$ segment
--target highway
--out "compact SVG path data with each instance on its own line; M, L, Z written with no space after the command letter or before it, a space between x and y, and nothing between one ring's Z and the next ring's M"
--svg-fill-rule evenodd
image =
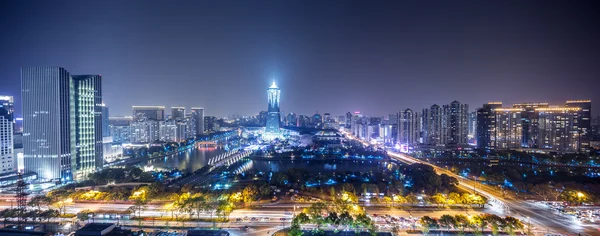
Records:
M409 164L419 163L428 165L433 167L438 174L446 174L457 179L460 187L467 191L474 191L488 198L495 209L500 212L504 212L509 215L516 216L521 219L526 223L529 221L533 224L566 235L574 234L589 235L600 235L599 225L595 224L584 224L578 221L575 217L559 214L544 205L517 199L507 199L502 196L501 190L495 188L487 185L482 184L455 174L448 170L409 156L404 154L388 151L389 156L399 161Z

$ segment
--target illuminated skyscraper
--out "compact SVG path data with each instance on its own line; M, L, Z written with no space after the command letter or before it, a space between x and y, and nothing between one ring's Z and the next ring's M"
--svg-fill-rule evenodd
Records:
M421 121L421 117L418 112L414 112L410 109L408 109L399 112L398 118L398 144L405 146L410 146L418 144L420 141Z
M41 179L59 179L66 181L76 178L84 177L102 166L102 107L101 75L71 75L64 68L56 67L29 67L22 69L22 105L24 130L23 135L23 147L25 172L36 172Z
M13 114L11 110L12 108L12 96L0 96L0 99L7 98L6 101L10 101L11 106L0 103L0 158L2 162L1 164L0 173L1 174L9 173L14 171L16 167L16 156L14 155L13 142Z
M196 135L204 135L204 108L192 107L191 110L192 116L194 119L196 123L195 127L196 131Z
M268 110L265 133L265 139L269 140L277 138L281 136L280 129L280 89L276 85L274 81L270 88L269 86L267 91L268 95Z
M578 151L583 152L590 152L590 142L592 139L592 132L591 119L592 121L591 112L591 100L571 100L566 102L565 107L577 107L581 109L578 111L577 130L578 128L580 146Z

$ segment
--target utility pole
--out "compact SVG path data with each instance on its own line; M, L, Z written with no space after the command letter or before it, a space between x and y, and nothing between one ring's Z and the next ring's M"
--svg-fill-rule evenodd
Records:
M18 178L15 189L17 206L17 216L18 222L17 224L19 229L23 229L24 227L24 218L26 209L27 199L28 193L26 192L28 184L24 181L22 177L22 173L18 172Z

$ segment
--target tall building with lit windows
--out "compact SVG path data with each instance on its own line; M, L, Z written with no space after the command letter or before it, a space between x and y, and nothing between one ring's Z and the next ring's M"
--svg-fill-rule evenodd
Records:
M196 123L195 126L196 131L196 135L204 135L204 108L194 107L191 108L192 117Z
M265 139L270 140L281 137L280 126L280 120L281 122L280 115L280 89L276 85L274 81L273 84L269 87L267 91L268 99L268 105L266 125L265 132Z
M1 162L0 169L0 174L4 174L13 172L16 168L16 157L14 151L14 141L13 134L14 122L12 106L12 96L0 96L0 158ZM1 102L4 101L10 101L10 106L8 102L6 103Z
M570 100L566 102L565 107L576 107L581 109L578 112L577 129L578 127L580 145L578 150L581 152L586 152L590 151L590 147L592 138L592 126L591 121L592 123L591 110L591 100Z
M421 117L418 112L414 112L410 109L408 109L399 112L398 117L398 143L402 146L412 146L420 143L421 123Z
M447 119L446 134L446 144L467 144L468 140L468 120L469 116L467 104L462 104L457 101L453 101L448 107L446 114Z
M80 179L87 178L87 175L94 172L103 165L102 105L101 75L72 75L74 99L75 137L76 152L75 153L75 161L72 165L76 171L74 173L76 179Z
M476 144L479 149L494 149L496 146L496 116L495 109L502 107L502 102L489 102L484 104L482 108L477 109L476 140Z
M41 179L69 181L75 178L84 178L102 165L102 100L101 75L70 75L68 71L59 67L27 67L22 69L21 75L22 89L23 133L23 151L25 172L36 172Z
M521 115L524 109L520 108L495 108L494 111L496 121L495 122L495 128L494 137L496 149L512 149L521 148L522 140L522 119Z
M477 135L477 147L487 149L519 149L523 148L527 150L549 151L561 153L588 152L590 148L591 114L591 100L575 100L566 102L565 106L552 106L547 103L519 103L507 108L503 108L501 103L492 103L484 104L484 107L478 110Z

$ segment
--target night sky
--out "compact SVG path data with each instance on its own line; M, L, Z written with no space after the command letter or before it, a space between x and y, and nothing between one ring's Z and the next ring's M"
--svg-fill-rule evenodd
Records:
M385 115L409 108L420 110L433 104L447 104L454 100L470 104L472 111L486 101L501 101L509 105L516 102L543 101L560 104L569 99L592 99L594 115L600 115L600 9L598 1L412 1L401 3L397 1L246 1L159 1L126 1L0 1L0 94L15 95L20 113L20 66L60 66L75 74L102 74L104 99L112 115L131 115L131 105L204 106L206 115L224 116L234 114L251 115L267 108L266 90L274 79L282 90L281 111L309 114L329 112L335 115L358 110L368 115Z

